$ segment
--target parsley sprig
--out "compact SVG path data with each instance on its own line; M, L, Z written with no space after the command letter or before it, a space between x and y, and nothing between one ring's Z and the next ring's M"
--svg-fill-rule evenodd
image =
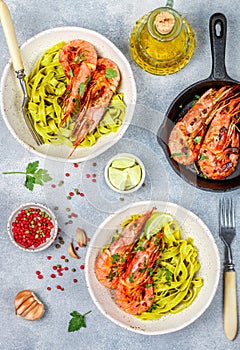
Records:
M43 186L45 182L52 180L46 169L39 168L39 161L35 161L28 164L25 171L3 172L3 174L22 174L26 176L25 179L25 184L24 182L25 187L31 191L33 191L34 185L38 185Z
M72 317L72 319L70 320L68 328L68 332L72 332L77 331L81 328L83 327L86 328L85 317L85 316L91 312L91 310L90 310L84 314L83 315L76 311L71 312L70 314Z

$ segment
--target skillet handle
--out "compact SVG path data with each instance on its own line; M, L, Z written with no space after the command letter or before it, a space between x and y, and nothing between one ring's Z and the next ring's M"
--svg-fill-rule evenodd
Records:
M223 14L219 13L214 13L210 18L209 26L211 46L212 58L212 69L211 74L209 78L213 80L223 80L229 78L226 70L225 61L226 35L227 37L227 22L226 18Z

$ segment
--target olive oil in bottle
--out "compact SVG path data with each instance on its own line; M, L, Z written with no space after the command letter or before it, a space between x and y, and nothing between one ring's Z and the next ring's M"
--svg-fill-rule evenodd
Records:
M172 74L183 68L189 61L193 55L195 44L194 33L190 25L185 18L180 15L177 11L169 7L161 7L145 15L139 20L137 21L130 38L130 49L133 59L141 68L150 73L158 75L163 75Z

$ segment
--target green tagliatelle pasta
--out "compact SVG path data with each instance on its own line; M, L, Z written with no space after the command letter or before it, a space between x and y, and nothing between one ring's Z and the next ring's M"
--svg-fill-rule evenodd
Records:
M137 317L143 320L150 320L157 319L166 314L171 313L178 313L191 304L196 297L203 284L203 279L195 275L200 270L200 265L197 254L197 249L193 244L193 238L182 239L178 224L175 220L174 220L163 227L164 234L163 239L163 252L159 259L157 267L153 274L154 296L154 304L148 311L143 313Z
M63 116L60 102L62 96L65 91L68 81L65 75L59 60L59 52L66 42L60 42L45 51L41 58L38 61L34 69L25 79L27 87L27 91L30 98L28 105L27 112L33 120L34 127L38 133L42 136L44 143L51 143L57 145L64 144L72 148L75 138L70 135L74 127L74 122L70 116L64 126L59 128ZM83 140L79 147L89 147L95 144L98 139L102 136L117 131L122 124L126 109L122 93L116 93L112 98L111 102L107 109L105 114L98 127Z

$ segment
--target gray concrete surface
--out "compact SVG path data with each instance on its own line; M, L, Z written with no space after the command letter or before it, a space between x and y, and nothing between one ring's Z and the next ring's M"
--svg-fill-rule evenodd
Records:
M223 311L222 274L216 294L210 306L202 316L189 326L175 333L158 336L145 336L127 331L119 327L103 316L93 304L86 286L83 266L87 247L78 251L81 257L78 261L70 258L66 264L60 257L67 254L67 244L74 235L76 227L82 227L91 239L96 228L111 212L126 204L140 200L152 199L167 200L181 205L197 214L211 230L223 260L223 245L218 236L218 201L223 194L203 191L195 188L185 182L173 172L156 140L156 133L166 111L173 98L183 89L193 83L210 75L211 67L211 57L208 28L209 17L216 12L224 12L228 21L226 64L229 75L240 81L240 48L239 41L240 29L239 24L240 6L237 0L230 1L208 0L176 1L175 8L185 16L192 25L196 35L196 48L193 58L183 70L171 76L154 76L143 71L132 61L129 51L129 35L136 20L149 11L165 4L163 1L129 1L100 0L65 1L7 0L15 26L19 45L43 30L60 26L78 26L92 29L106 36L125 54L131 65L136 80L138 96L136 108L132 123L123 138L115 145L97 158L84 162L76 168L71 164L58 163L35 157L14 140L2 119L0 126L0 172L11 170L24 170L29 161L40 160L40 166L48 169L53 178L52 182L31 192L24 188L22 175L1 175L0 182L0 350L97 349L135 350L146 349L211 350L240 349L239 335L233 342L227 340L223 331ZM8 238L6 227L8 218L11 212L17 205L31 201L37 201L49 205L56 213L65 243L57 250L54 245L44 252L36 254L28 254L17 249ZM145 163L147 172L146 186L134 195L121 197L107 188L103 178L103 171L106 161L119 150L136 153ZM43 318L37 322L27 322L15 316L13 302L15 294L22 289L33 289L46 305L46 312ZM233 254L236 267L238 284L237 289L239 301L240 249L239 189L223 195L234 197L237 213L237 235L233 245ZM74 333L68 333L67 328L70 317L69 313L76 309L82 313L92 310L86 319L86 328ZM0 41L1 45L0 68L1 73L9 58L9 52L0 26ZM55 279L51 279L52 265L61 264L70 268L62 276ZM71 201L65 197L76 188L86 196L74 196ZM41 281L36 275L37 270L41 271L44 277ZM95 174L96 182L92 182L92 177L87 178L86 174ZM68 218L71 212L78 213L78 218ZM64 286L64 292L56 288L57 284ZM63 185L59 187L59 181L64 181ZM70 177L64 176L69 171ZM79 282L73 283L75 277ZM76 268L76 272L72 272L72 268ZM47 286L53 288L49 292Z

